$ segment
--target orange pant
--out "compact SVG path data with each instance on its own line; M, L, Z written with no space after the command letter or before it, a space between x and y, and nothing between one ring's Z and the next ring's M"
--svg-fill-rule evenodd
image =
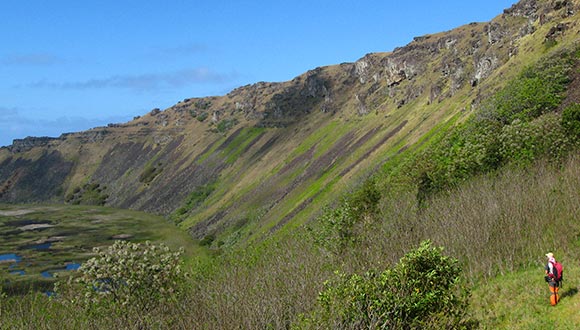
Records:
M550 296L550 302L552 306L554 306L558 303L560 298L558 293L559 289L558 285L556 283L550 282L549 288L550 288L551 295Z

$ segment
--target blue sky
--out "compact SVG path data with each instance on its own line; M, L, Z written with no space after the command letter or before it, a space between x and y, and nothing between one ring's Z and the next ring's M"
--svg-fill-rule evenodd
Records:
M101 1L35 0L1 0L0 5L0 146L11 144L13 139L29 136L58 136L62 133L78 131L113 123L126 122L155 108L164 109L186 98L225 94L235 87L261 81L286 81L308 70L321 66L355 61L370 52L390 51L411 41L414 36L445 31L470 22L488 21L513 4L516 0L481 0L413 1L369 0L347 1L340 0L246 1L217 0L163 1L105 0Z

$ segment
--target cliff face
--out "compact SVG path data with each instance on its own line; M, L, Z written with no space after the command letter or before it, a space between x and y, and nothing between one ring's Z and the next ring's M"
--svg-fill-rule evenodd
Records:
M547 41L560 44L572 43L578 36L578 1L543 1L523 0L488 23L472 23L447 32L417 37L409 44L391 52L367 54L356 62L317 68L284 83L262 82L238 88L224 96L186 99L163 111L157 109L128 123L96 128L55 138L29 138L14 141L12 146L0 149L0 202L14 203L37 202L99 203L117 207L138 209L169 215L198 238L213 233L223 234L233 242L252 232L275 230L292 221L304 221L325 203L353 185L391 156L411 145L434 126L456 115L464 116L494 89L545 50Z

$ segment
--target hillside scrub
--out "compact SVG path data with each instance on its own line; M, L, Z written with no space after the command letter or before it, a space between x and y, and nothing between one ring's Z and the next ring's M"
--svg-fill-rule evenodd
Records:
M312 319L306 319L302 325L307 328L324 329L373 329L377 328L400 329L422 329L426 328L439 329L466 329L477 324L465 319L467 300L467 293L461 284L461 270L457 260L443 255L443 248L432 247L430 241L424 241L415 249L406 254L394 267L380 272L370 271L361 275L340 273L335 281L326 281L324 289L318 296L320 309L315 312Z
M403 161L402 170L385 176L411 176L418 186L417 198L421 204L436 193L453 187L476 175L497 170L500 166L511 165L526 166L542 158L560 161L572 150L579 146L577 131L578 122L577 105L572 105L559 112L559 107L563 101L575 67L580 60L579 52L563 49L548 55L534 65L528 67L496 93L476 107L471 117L465 122L447 131L445 135L439 136L428 142L428 147Z
M298 231L285 239L269 240L244 251L223 253L219 258L199 263L192 268L192 277L185 282L183 294L175 301L162 304L146 315L152 328L156 325L179 329L199 328L210 329L240 329L300 327L304 318L317 308L319 293L324 291L324 283L341 283L339 273L348 277L368 273L378 274L396 265L398 260L425 240L430 239L433 245L445 247L445 254L457 260L466 283L484 283L498 275L536 266L549 249L565 260L577 260L580 256L577 252L580 206L580 155L576 153L561 165L540 162L526 169L508 168L493 174L479 176L463 184L451 194L435 197L419 212L413 194L401 194L382 199L378 205L379 215L354 223L352 233L357 238L350 247L339 254L313 243L315 231ZM47 304L46 297L29 294L22 297L8 297L2 301L0 319L14 329L47 329L57 327L66 329L85 328L129 328L114 317L98 317L74 305L63 307L55 301ZM486 301L500 300L512 293L500 291L494 296L487 296ZM127 320L138 320L144 316L132 311ZM485 309L490 307L479 302L475 308ZM539 299L531 301L541 305L547 302ZM341 322L333 318L328 322ZM368 294L378 294L373 290Z
M562 117L562 125L571 138L576 139L580 139L580 104L574 104L567 107L563 110Z
M97 183L90 182L85 184L81 187L76 187L71 193L67 194L64 201L68 204L77 205L98 205L102 206L105 205L106 201L109 196L106 192L108 187L104 187Z

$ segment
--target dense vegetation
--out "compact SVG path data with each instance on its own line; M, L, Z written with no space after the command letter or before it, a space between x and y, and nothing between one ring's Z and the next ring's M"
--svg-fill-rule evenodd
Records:
M579 56L577 49L555 52L536 64L527 68L493 96L478 106L469 120L448 132L415 157L410 159L410 170L406 172L419 179L418 199L422 202L432 194L452 187L475 175L492 171L504 165L526 166L539 159L546 158L556 162L567 157L568 152L578 146L578 140L573 128L577 123L577 105L571 105L562 110L560 105L565 95L566 89L577 67Z

